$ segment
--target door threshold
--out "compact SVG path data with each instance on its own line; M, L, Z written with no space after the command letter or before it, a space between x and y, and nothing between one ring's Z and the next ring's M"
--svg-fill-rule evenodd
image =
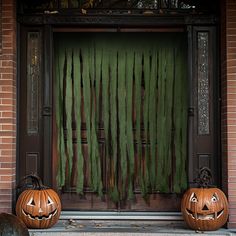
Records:
M94 220L94 216L92 220L72 219L72 218L65 220L59 220L56 225L51 228L47 229L30 229L29 231L31 236L79 236L77 235L86 236L148 236L152 236L156 235L161 236L174 236L178 235L181 236L196 235L196 231L189 229L183 221L159 220L131 220L131 217L129 220L108 220L108 218L103 219L99 220ZM198 232L198 235L207 236L234 236L236 231L222 228L216 231L204 232ZM74 214L74 217L78 217L80 214ZM135 215L131 214L132 218ZM122 211L122 215L124 214Z
M77 220L140 220L147 221L145 220L153 221L151 220L157 221L155 220L164 221L183 221L182 215L181 212L128 212L108 211L62 211L60 218L60 220L68 220L72 219Z

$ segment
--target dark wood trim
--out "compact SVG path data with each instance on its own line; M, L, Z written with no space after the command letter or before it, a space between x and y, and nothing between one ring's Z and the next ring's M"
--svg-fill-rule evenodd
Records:
M192 135L193 137L194 121L195 110L194 108L192 92L193 90L193 43L193 29L192 25L190 25L187 27L188 37L188 74L189 90L188 119L188 157L192 157L193 149L194 148L193 144ZM188 158L188 175L189 181L190 187L194 181L193 170L193 162L192 158Z
M42 163L43 168L42 172L44 179L45 184L50 186L52 178L52 70L53 66L52 61L53 56L52 49L52 38L53 40L52 33L52 29L50 25L44 25L44 40L43 47L44 75L43 86L42 90L43 94L42 116L43 122L43 154L44 158L42 158L43 164Z
M161 27L163 28L119 28L121 27L115 28L85 28L73 27L75 28L55 27L57 28L53 28L53 32L94 32L92 33L99 32L185 32L185 28L183 27L165 28Z
M17 105L18 103L18 123L17 132L18 130L17 139L17 146L18 148L17 153L18 157L17 172L18 182L24 175L32 173L36 173L42 176L42 162L43 156L41 152L42 144L42 123L41 114L42 100L41 91L43 78L42 71L43 67L40 61L40 71L38 75L39 76L38 95L39 93L38 102L38 130L37 134L31 135L27 133L27 73L27 53L28 33L33 32L39 33L39 43L40 41L39 50L40 50L39 55L40 59L43 53L41 52L42 46L42 28L37 26L35 27L25 27L20 24L20 31L18 34L21 39L20 43L18 46L18 60L20 63L18 66L19 71L18 76L18 94L17 96L18 100ZM27 170L27 166L31 168Z
M187 25L211 25L216 24L218 20L215 16L193 15L178 15L174 16L172 15L168 16L164 16L152 14L148 15L130 15L126 14L120 15L83 15L75 15L53 14L38 14L34 15L18 15L18 21L23 24L30 25L39 25L50 24L55 26L66 27L71 27L77 25L87 27L134 27L160 27L173 27Z
M215 51L217 46L214 43L215 32L213 29L217 22L216 16L192 15L160 16L161 15L121 15L77 15L55 14L47 14L35 15L31 15L18 15L18 21L22 31L21 40L21 49L26 47L25 36L30 30L39 30L42 34L42 76L41 74L42 83L40 99L43 103L40 111L41 121L41 126L39 146L41 151L39 157L38 170L39 174L43 177L45 185L52 186L53 176L52 170L55 169L52 165L53 157L53 145L52 141L53 131L52 114L53 104L53 91L52 87L53 75L53 32L187 32L188 42L188 67L189 89L189 121L188 162L189 182L191 187L196 177L195 171L197 160L197 152L194 133L196 129L195 125L195 121L197 114L197 108L194 99L197 95L195 90L196 82L196 62L194 58L197 56L196 51L196 30L205 30L210 32L211 36L210 40ZM206 153L215 158L214 167L219 168L220 153L218 148L219 138L218 131L214 138L214 149ZM26 163L25 154L21 151L18 155L18 163L21 156L20 164L18 164L18 178L22 177ZM217 73L210 75L217 79L214 85L218 92L212 96L218 100L219 93ZM212 73L216 70L216 54L211 55L214 59ZM20 57L23 67L27 66L23 60L25 57L25 52L21 53ZM20 81L24 80L25 75L24 68L21 67ZM18 137L18 148L21 150L20 144L21 134ZM219 108L215 107L212 109L219 115ZM216 130L219 128L219 124L215 123L213 129ZM34 148L22 146L24 150ZM22 121L21 116L17 120ZM219 105L217 100L217 103L214 107Z
M199 168L205 166L211 169L213 178L213 184L218 186L219 182L219 176L217 172L219 165L220 160L219 145L219 139L220 133L219 128L217 125L219 118L219 109L217 109L219 99L219 95L216 91L218 86L218 73L214 71L218 70L216 66L217 59L215 54L217 50L216 45L216 26L193 26L193 37L192 44L193 42L192 61L192 77L193 75L192 84L192 99L194 111L193 122L193 126L192 141L192 153L188 153L192 159L192 162L190 167L191 173L193 179L192 180L196 179L198 172ZM208 32L208 74L209 92L208 90L209 98L209 133L203 134L199 134L198 129L198 94L198 72L198 32Z

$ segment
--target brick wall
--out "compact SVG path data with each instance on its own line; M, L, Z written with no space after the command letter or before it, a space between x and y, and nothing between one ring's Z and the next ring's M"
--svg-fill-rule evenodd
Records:
M221 77L222 99L222 153L223 181L223 186L226 191L228 191L228 196L230 212L229 218L228 227L232 227L236 228L236 0L228 0L224 1L222 0L222 4L221 27L221 54L222 52L221 61Z
M14 0L2 0L2 53L0 56L0 211L11 212L12 206L13 191L15 183L16 151L16 29L15 6ZM223 188L228 194L230 213L228 226L236 228L236 0L222 0L221 31L221 71L222 105L222 150Z
M16 152L16 28L15 5L14 0L2 0L2 53L0 56L0 212L12 212L12 205L13 191L15 182Z

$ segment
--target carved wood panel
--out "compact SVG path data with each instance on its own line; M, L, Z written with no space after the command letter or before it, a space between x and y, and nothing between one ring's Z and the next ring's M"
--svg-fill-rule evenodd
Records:
M191 117L190 115L190 122L192 126L192 132L190 138L190 154L193 158L190 162L189 170L190 184L194 186L194 179L196 179L199 169L205 166L206 167L210 168L213 174L213 184L217 185L220 177L217 171L219 167L220 154L219 147L219 127L217 126L219 118L219 95L217 86L218 82L218 77L216 64L217 60L215 55L216 51L216 40L215 42L216 34L215 27L193 27L192 35L193 39L193 49L192 53L193 57L192 66L192 92L192 102L193 112Z
M19 179L28 174L36 173L41 176L42 176L42 138L42 129L41 96L42 76L43 67L41 63L42 47L42 33L40 29L36 28L32 30L26 30L24 27L21 32L20 62L21 66L20 74L19 93L19 109L18 132L19 136L18 143L18 157L17 166L18 164L17 173Z
M41 72L41 44L40 33L38 32L28 32L27 43L27 96L27 131L28 135L37 135L39 130L39 99L40 99L39 95Z

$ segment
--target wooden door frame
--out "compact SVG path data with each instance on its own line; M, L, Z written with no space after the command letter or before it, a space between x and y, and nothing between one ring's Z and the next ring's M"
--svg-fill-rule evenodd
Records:
M51 186L52 184L52 161L50 157L52 156L52 131L53 97L52 87L53 75L53 33L58 32L141 32L186 32L188 37L188 57L189 97L189 130L188 157L193 157L194 153L193 130L194 123L193 116L196 109L192 93L194 87L193 83L195 70L193 58L196 47L193 43L194 32L199 28L196 27L215 27L216 23L215 17L209 16L170 16L166 17L154 16L125 16L121 15L117 16L72 16L64 16L42 15L32 16L20 16L18 20L23 31L28 32L36 29L42 31L42 88L43 88L41 96L42 105L41 109L42 121L42 136L40 145L42 148L42 152L40 155L40 165L38 166L36 171L44 177L44 184ZM188 164L189 180L190 184L192 184L195 177L189 175L194 172L194 165L197 163L192 158L188 158L189 160ZM19 170L20 166L20 153L18 149L17 174L18 181L22 174Z

